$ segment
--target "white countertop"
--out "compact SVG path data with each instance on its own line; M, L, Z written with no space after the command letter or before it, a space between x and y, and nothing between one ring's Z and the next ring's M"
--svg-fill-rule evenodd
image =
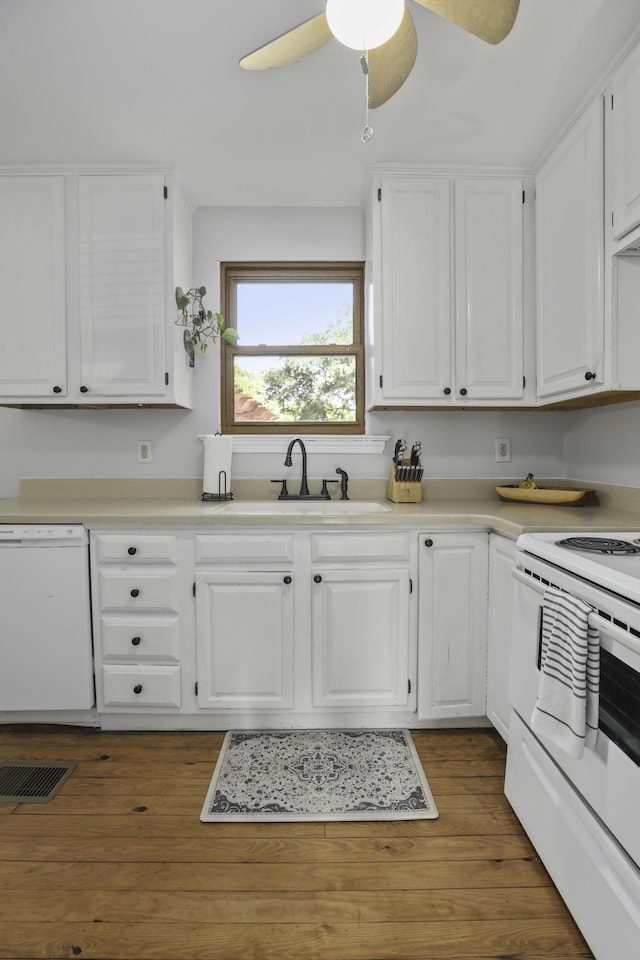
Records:
M197 480L158 481L98 480L39 480L23 481L22 496L0 501L0 523L82 523L90 527L108 525L197 526L201 527L242 526L375 526L385 528L402 525L415 528L479 526L515 538L522 532L640 530L640 512L632 498L620 497L617 505L612 496L604 496L602 504L591 506L566 506L504 502L495 494L494 481L432 481L426 483L423 502L419 504L394 504L381 497L379 481L353 481L353 499L384 503L389 509L381 512L342 516L297 515L223 515L220 503L201 502ZM272 488L267 490L268 496L256 497L256 481L245 481L243 495L235 495L234 501L265 499L277 507ZM377 491L378 496L366 495Z

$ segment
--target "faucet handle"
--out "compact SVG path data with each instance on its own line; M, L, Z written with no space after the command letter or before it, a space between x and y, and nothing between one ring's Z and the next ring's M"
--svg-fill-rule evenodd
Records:
M321 492L320 496L330 500L331 498L327 488L327 483L336 483L340 482L336 480L331 480L323 479L322 483Z
M272 480L269 482L276 483L281 483L281 490L279 494L278 499L288 499L289 497L287 486L287 482L286 478L281 480Z

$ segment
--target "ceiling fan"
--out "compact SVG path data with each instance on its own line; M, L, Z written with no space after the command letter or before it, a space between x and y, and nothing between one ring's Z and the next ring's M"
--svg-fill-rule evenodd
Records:
M396 93L410 74L417 56L417 37L413 20L403 0L327 0L325 11L303 22L240 59L240 66L248 70L262 70L296 63L335 38L346 45L367 52L368 105L372 108L382 105ZM508 35L515 21L520 0L414 0L419 4L490 44L498 44Z

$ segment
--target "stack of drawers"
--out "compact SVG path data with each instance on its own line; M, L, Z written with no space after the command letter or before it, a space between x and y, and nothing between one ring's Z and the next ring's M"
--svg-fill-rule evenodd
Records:
M96 646L96 678L98 710L129 708L181 708L181 668L180 663L177 541L175 535L98 534L93 544L94 623L97 627Z

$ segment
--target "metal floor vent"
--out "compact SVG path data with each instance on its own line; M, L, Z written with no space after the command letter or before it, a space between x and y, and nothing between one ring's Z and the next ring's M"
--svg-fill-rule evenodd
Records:
M50 801L78 764L74 762L12 761L0 763L0 802L27 803L46 803Z

